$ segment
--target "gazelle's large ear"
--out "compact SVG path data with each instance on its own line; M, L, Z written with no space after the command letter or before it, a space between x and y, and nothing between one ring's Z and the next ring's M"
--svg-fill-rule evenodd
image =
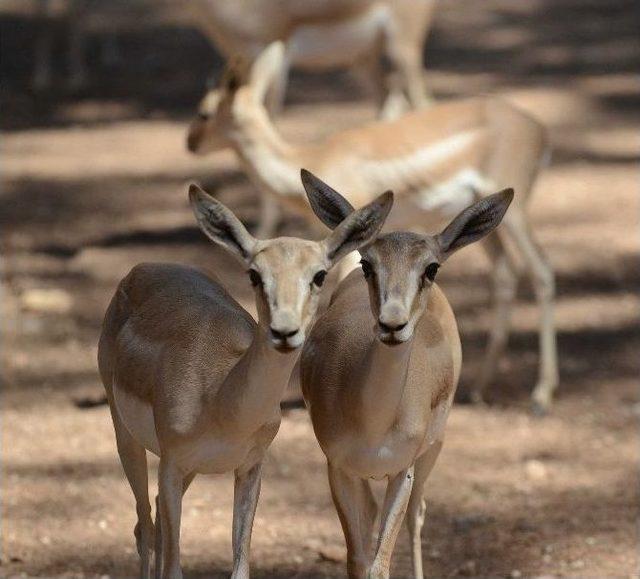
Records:
M195 184L191 184L189 188L189 196L192 208L201 229L211 240L225 248L245 262L250 258L256 241L248 232L232 211L216 200Z
M257 103L264 103L267 94L274 81L280 76L282 69L285 64L285 47L283 41L275 41L265 48L252 65L249 76L249 84L252 88L253 92L253 96Z
M343 222L339 224L328 238L324 242L329 260L334 264L350 252L361 248L373 242L380 231L393 205L393 195L392 191L387 191L367 205L351 213Z
M440 250L440 256L443 261L460 248L479 240L495 229L501 222L514 196L514 189L508 188L482 199L473 204L458 214L444 230L436 237Z
M305 169L301 169L301 179L312 209L317 217L330 229L334 229L348 217L354 210L353 206L339 193L310 172Z

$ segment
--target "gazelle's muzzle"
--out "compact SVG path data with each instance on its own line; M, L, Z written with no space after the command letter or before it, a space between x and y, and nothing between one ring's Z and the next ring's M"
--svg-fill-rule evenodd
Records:
M405 342L411 337L413 329L410 323L410 313L406 307L397 299L390 299L381 306L377 324L377 331L379 339L384 342L390 344Z
M278 310L272 313L269 335L270 340L274 347L280 351L285 351L295 349L299 347L304 343L305 333L299 316L290 310Z

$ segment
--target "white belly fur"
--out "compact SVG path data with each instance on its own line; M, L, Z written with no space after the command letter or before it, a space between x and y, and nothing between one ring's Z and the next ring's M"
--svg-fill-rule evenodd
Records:
M436 212L448 217L454 216L473 203L476 199L476 193L481 193L495 189L494 184L472 168L468 168L460 171L450 179L418 193L412 198L413 202L423 210L429 212Z
M298 27L289 40L287 47L291 61L294 66L317 68L341 66L354 63L360 57L371 50L381 30L390 26L391 16L389 8L383 5L376 5L367 11L352 18L337 23L308 25Z
M115 383L113 385L113 393L116 409L121 420L133 438L148 450L159 456L160 454L160 449L155 426L152 406L125 391Z

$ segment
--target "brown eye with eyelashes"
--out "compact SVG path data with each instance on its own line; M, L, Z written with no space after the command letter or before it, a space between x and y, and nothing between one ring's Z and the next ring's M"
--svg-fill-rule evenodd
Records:
M431 282L433 282L440 266L439 264L434 262L434 263L429 264L426 268L423 276Z
M251 284L254 287L261 286L262 284L262 279L259 273L254 269L250 269L248 272Z
M312 282L314 284L318 287L322 286L325 280L327 273L327 271L323 270L319 270L314 276Z
M366 278L370 278L373 274L373 269L370 263L363 259L360 262L365 279Z

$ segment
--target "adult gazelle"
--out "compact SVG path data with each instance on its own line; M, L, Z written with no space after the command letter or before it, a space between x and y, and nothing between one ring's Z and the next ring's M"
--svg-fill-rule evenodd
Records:
M260 488L262 462L265 452L278 430L281 418L279 403L315 312L325 275L344 255L372 241L381 228L394 200L389 191L350 216L325 239L318 242L295 238L254 239L231 211L193 184L188 192L198 222L205 235L242 261L254 290L258 316L257 323L225 290L219 282L190 267L172 264L138 264L120 283L106 313L98 353L99 368L110 405L120 459L135 497L138 520L135 532L143 579L150 574L150 550L155 543L157 578L182 578L179 549L182 496L196 474L235 472L233 530L234 578L248 577L251 531ZM148 493L147 450L160 456L155 538ZM314 203L324 204L322 192L313 192Z
M348 553L348 573L351 578L388 578L392 551L406 511L411 540L415 578L423 577L420 534L425 514L423 487L443 445L444 430L460 374L461 348L455 317L443 292L434 281L439 268L457 250L484 237L500 223L514 195L511 189L484 198L460 213L440 234L431 236L399 231L382 235L362 251L362 271L355 270L337 287L327 311L318 318L303 348L300 367L302 388L317 439L327 459L331 492L344 532ZM325 184L307 174L307 191L323 191L325 200L331 194L333 202L314 207L317 216L333 228L352 210L348 202ZM373 557L371 541L377 506L370 488L369 479L388 479L377 543Z

